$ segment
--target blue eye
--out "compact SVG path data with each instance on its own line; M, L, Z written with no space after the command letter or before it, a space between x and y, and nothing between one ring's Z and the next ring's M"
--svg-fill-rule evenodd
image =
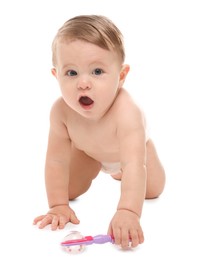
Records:
M93 72L94 75L101 75L103 72L103 70L99 68L96 68Z
M66 75L71 76L76 76L77 74L77 72L73 70L70 70L66 72Z

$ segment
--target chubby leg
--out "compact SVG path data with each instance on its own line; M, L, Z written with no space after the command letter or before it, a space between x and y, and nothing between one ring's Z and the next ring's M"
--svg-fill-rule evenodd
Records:
M72 151L70 167L69 188L69 199L71 200L81 195L87 191L91 184L93 179L97 176L101 168L101 164L90 157L83 152L74 147L74 144L72 147Z
M151 139L147 142L147 184L146 195L146 199L150 199L158 197L163 191L165 184L165 172L163 167L158 157L154 144Z

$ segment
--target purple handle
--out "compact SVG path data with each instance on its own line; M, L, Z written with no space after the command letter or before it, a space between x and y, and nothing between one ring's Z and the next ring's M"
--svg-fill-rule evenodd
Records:
M109 242L113 243L114 241L110 235L98 235L93 237L93 242L96 244L103 244Z

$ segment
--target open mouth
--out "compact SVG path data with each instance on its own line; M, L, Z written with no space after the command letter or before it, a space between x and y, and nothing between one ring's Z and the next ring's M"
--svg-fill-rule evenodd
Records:
M90 97L86 96L81 96L79 100L79 103L84 107L91 107L89 106L93 105L94 102Z

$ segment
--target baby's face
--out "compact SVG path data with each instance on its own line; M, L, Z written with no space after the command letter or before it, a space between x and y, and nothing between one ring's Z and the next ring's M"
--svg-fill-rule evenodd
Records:
M97 120L103 116L108 110L112 104L117 94L120 87L120 76L122 65L118 56L114 51L105 50L93 44L84 41L76 40L77 41L65 42L59 42L57 45L57 51L56 55L57 65L53 72L59 83L62 95L64 100L71 108L84 117Z

